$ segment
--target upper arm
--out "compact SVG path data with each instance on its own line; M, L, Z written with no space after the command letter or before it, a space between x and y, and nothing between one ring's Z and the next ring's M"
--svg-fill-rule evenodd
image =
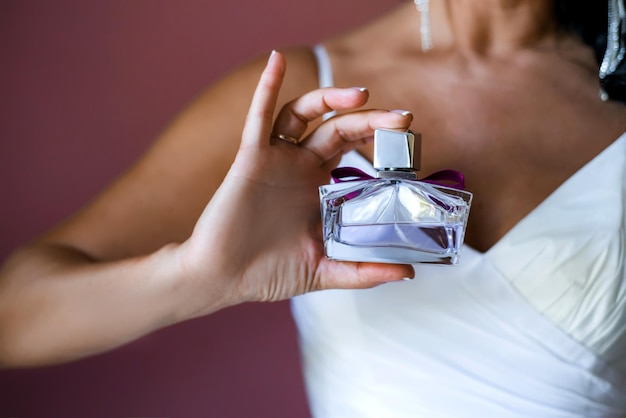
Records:
M88 205L42 238L46 242L71 246L97 260L112 260L151 252L168 243L183 241L189 236L197 219L226 174L238 150L241 133L252 94L265 63L266 57L257 59L235 71L211 87L190 104L167 128L139 161ZM278 107L301 94L317 87L317 75L314 58L307 48L285 51L288 68L279 99Z

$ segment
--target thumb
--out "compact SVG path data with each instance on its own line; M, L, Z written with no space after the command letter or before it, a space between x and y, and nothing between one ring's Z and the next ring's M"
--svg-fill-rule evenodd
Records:
M384 283L403 280L414 277L415 273L412 265L372 263L350 262L341 262L329 260L325 260L320 266L318 279L319 289L361 289L370 288Z

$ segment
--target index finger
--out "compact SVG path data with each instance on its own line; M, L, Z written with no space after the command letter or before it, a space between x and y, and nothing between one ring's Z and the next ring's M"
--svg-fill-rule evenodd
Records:
M276 104L280 88L285 74L286 64L284 56L276 51L272 51L265 68L256 87L246 119L242 135L241 146L258 146L269 145L269 138L272 130L273 114Z

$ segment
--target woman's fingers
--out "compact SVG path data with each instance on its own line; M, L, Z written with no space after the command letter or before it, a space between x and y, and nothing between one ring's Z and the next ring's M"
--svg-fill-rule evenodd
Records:
M304 140L300 138L307 130L310 122L333 110L343 110L360 108L368 101L369 94L366 88L354 88L327 88L314 90L286 104L279 113L275 121L272 136L296 143L318 155L322 164L345 151L371 139L373 135L373 129L382 127L390 129L408 129L412 119L411 113L407 111L368 111L354 112L334 117L322 124Z
M271 136L297 140L306 132L309 123L330 111L337 110L355 109L364 105L369 96L366 88L330 88L314 90L286 104L279 113L272 127L273 113L286 69L286 63L283 54L273 51L262 74L252 99L242 137L241 146L269 146ZM336 117L323 124L300 144L319 156L322 163L329 161L335 156L356 145L371 138L373 129L379 127L394 129L407 129L412 119L409 112L368 111L348 114Z
M407 130L413 118L411 112L398 110L391 111L377 110L355 112L335 117L322 124L304 140L299 145L315 153L320 159L322 164L347 151L372 139L374 129L379 128Z
M286 65L285 59L282 54L272 50L272 52L254 93L247 117L242 136L242 146L258 146L269 145L269 138L271 134L274 108L275 108L281 84L285 73Z
M366 88L329 88L319 89L309 92L286 104L279 113L274 124L273 136L284 135L288 137L299 138L305 133L310 122L333 110L355 109L362 106L368 101L369 94Z
M315 283L316 283L316 288L308 290L337 289L361 289L370 288L385 283L410 279L414 278L415 272L411 265L366 263L346 262L337 262L329 260L325 260L320 265Z

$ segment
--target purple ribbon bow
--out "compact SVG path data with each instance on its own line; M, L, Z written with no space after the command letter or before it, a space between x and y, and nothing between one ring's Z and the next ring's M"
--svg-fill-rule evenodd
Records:
M460 172L455 170L448 169L435 172L422 179L417 180L419 181L460 190L464 190L465 186L464 175ZM337 183L352 181L367 180L375 178L359 169L352 167L339 167L331 171L331 178Z

